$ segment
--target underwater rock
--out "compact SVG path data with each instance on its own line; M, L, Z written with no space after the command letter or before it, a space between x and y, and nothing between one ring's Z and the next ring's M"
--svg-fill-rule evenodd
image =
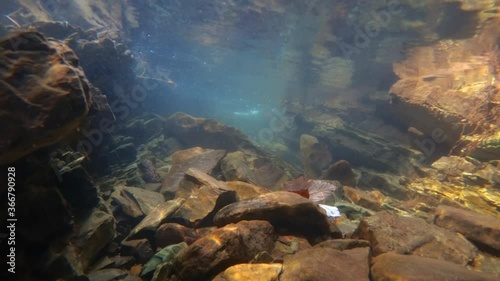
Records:
M270 281L278 281L279 276L282 271L282 264L278 263L273 263L267 264L261 263L263 264L240 264L232 266L228 268L223 272L217 275L212 281L240 281L247 280Z
M77 214L91 209L97 205L99 201L98 193L98 189L94 181L85 169L81 162L86 158L82 156L72 162L65 165L60 169L59 169L54 166L54 162L51 161L51 166L58 171L55 173L60 177L59 188L65 199L70 205L74 213ZM67 156L63 157L61 154L61 158L66 158L66 159L75 157L77 156ZM68 154L72 152L67 152L64 154ZM78 153L74 153L77 155L82 155Z
M225 206L235 202L238 200L235 191L216 188L204 185L203 184L200 188L194 189L181 207L172 215L171 219L184 225L190 227L197 227L212 226L213 224L213 218L218 211Z
M115 219L107 213L102 211L97 210L93 212L81 226L78 234L75 240L75 245L77 246L79 253L79 257L82 263L82 267L86 272L91 264L98 256L105 247L115 236Z
M242 221L236 224L230 224L218 229L199 239L188 247L174 262L173 271L167 280L199 281L204 280L209 280L232 265L249 262L256 255L261 252L266 251L270 252L273 248L276 240L276 236L272 225L266 221Z
M165 223L159 226L156 232L155 239L156 243L156 247L163 248L170 245L179 243L184 242L190 245L199 238L199 236L194 229L186 227L180 224L174 223Z
M219 227L230 223L234 223L244 220L265 220L270 222L275 228L278 233L287 234L295 234L302 235L308 239L311 243L316 243L334 236L339 235L340 231L332 233L326 216L324 210L320 208L313 202L299 195L289 192L273 192L250 199L231 204L221 209L216 215L213 222Z
M210 173L216 166L225 154L225 150L205 150L198 147L175 152L172 156L172 166L163 181L160 191L164 195L168 193L175 193L179 187L179 185L184 178L187 171L191 168L193 168L205 173Z
M345 196L350 199L353 203L362 207L375 211L380 211L381 209L381 202L380 202L368 192L364 191L354 188L346 186L343 187L343 188Z
M304 134L300 138L300 154L305 176L310 179L317 179L321 177L324 168L328 166L332 162L332 157L329 150L327 146L319 141L316 137L310 135Z
M237 129L223 124L212 119L196 118L186 114L178 112L166 119L164 126L164 133L166 137L173 137L180 141L185 147L194 147L198 146L211 149L223 149L229 151L234 151L243 148L254 148L254 145L250 142L246 136Z
M94 89L79 66L78 59L73 51L66 45L58 41L46 39L42 34L35 32L24 32L15 34L0 41L0 49L4 50L0 54L0 97L5 111L0 120L3 129L3 133L0 139L0 163L9 163L44 147L52 145L77 134L77 129L82 126L90 111Z
M422 219L410 217L405 217L397 215L384 211L363 219L353 236L356 239L364 239L370 241L372 254L373 256L377 256L383 253L390 252L398 254L414 255L448 261L465 266L471 262L477 256L477 248L464 238L448 230L429 224Z
M401 200L407 200L411 198L415 192L407 188L400 183L400 177L387 173L381 173L370 171L362 171L358 184L358 187L366 189L371 190L375 189L381 192L385 195Z
M159 281L164 280L170 267L171 267L173 259L177 257L180 253L189 246L183 242L165 247L156 253L144 266L141 271L140 275L143 277L147 276L151 273L154 272L153 278L150 280L157 280Z
M146 216L152 212L157 206L165 202L164 198L162 194L156 192L150 191L140 188L125 186L116 186L113 193L111 194L111 198L115 204L117 204L123 212L125 214L134 219L140 218Z
M400 145L394 144L384 139L346 125L334 127L326 127L314 120L307 120L314 128L310 133L327 143L329 149L334 155L336 159L343 159L347 161L352 165L356 167L360 166L386 173L386 172L401 173L405 172L403 168L407 166L410 160L416 158L420 155L414 151Z
M159 174L157 172L155 167L153 163L150 159L143 159L139 161L138 166L139 169L141 173L143 180L147 183L156 183L161 182L161 178Z
M136 240L132 240L124 241L121 245L121 255L130 256L128 255L134 256L135 260L139 263L143 264L150 260L154 255L155 251L153 251L152 247L148 239L138 239Z
M371 270L371 274L374 281L389 280L406 280L410 281L427 280L473 280L490 281L499 280L495 276L470 270L465 267L449 261L411 255L402 255L394 253L385 253L378 256L373 260L373 264Z
M341 251L357 248L361 248L370 247L370 242L366 240L350 239L336 239L332 240L328 240L321 243L315 246L316 247L326 247L334 249Z
M134 138L134 143L138 145L142 144L147 142L153 138L162 135L163 125L164 119L159 116L154 114L142 113L141 115L137 116L130 120L119 129L120 133L126 136L130 136Z
M133 228L129 234L124 240L141 238L146 237L153 237L159 225L169 219L176 210L184 203L185 199L179 198L178 199L167 201L157 206L136 226Z
M493 34L498 34L498 19L487 22L474 36L464 40L453 40L453 48L442 42L411 48L405 60L394 64L393 68L395 73L400 79L390 89L391 104L394 111L402 122L421 131L427 137L423 141L415 143L428 159L447 154L463 136L471 133L480 135L488 131L499 123L500 99L495 93L497 89L493 81L498 80L498 74L494 70L498 65L498 51Z
M128 164L133 162L136 160L137 154L137 150L134 144L132 143L128 143L121 145L112 150L108 152L108 156L107 157L109 165L113 166L118 165Z
M93 271L86 276L91 280L89 281L102 281L121 280L130 280L125 277L129 276L129 272L126 270L114 268L109 268L111 269L104 269Z
M327 168L322 174L321 179L326 180L337 180L343 185L355 186L357 181L355 175L349 162L345 160L341 160L334 163Z
M226 186L231 190L235 191L239 199L240 200L244 200L260 196L261 195L268 193L272 192L271 191L263 187L240 181L228 181L230 182L226 182Z
M500 256L500 219L466 210L443 205L436 207L434 223L438 226L453 231L461 233L463 235L469 240L476 244L479 248Z
M84 270L82 267L82 260L79 255L79 250L74 244L69 244L63 249L56 254L53 250L49 250L41 255L43 257L40 261L42 264L40 272L35 266L35 272L42 274L44 276L50 280L59 280L60 277L64 280L80 280L88 280L84 275ZM29 280L28 278L25 280Z
M339 209L339 210L342 214L346 215L350 220L359 220L365 217L367 217L371 216L375 214L375 212L369 209L359 206L358 205L345 202L339 202L334 205Z
M280 276L280 281L320 280L335 280L350 281L352 280L369 281L369 247L349 249L340 251L326 244L321 243L310 249L306 249L299 252L294 255L289 255L284 258L283 268L283 272Z
M222 173L226 181L243 181L274 190L279 188L282 182L291 179L288 170L283 163L251 151L246 150L229 153L221 160L221 167Z

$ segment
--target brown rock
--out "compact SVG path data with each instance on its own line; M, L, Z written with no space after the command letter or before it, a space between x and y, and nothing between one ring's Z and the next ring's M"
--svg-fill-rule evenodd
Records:
M178 112L172 115L165 121L164 128L164 132L166 136L175 138L182 142L185 147L193 147L198 146L213 149L222 149L230 151L235 151L242 147L254 147L244 134L237 129L218 122L212 119L196 118L186 114Z
M350 199L352 202L362 207L372 210L377 211L381 210L381 203L374 197L369 193L358 189L347 186L343 186L344 193L346 197Z
M85 270L89 269L90 264L94 261L109 242L111 242L115 235L115 221L112 216L105 212L96 210L92 213L82 225L78 235L76 238L75 244L78 248L79 252L79 256L82 262L83 269Z
M500 257L500 219L466 210L448 206L441 205L436 208L435 224L443 228L461 233L461 234L481 248L485 248L486 247L489 252L495 253Z
M205 150L198 148L192 148L192 149L175 152L172 156L172 166L164 179L160 192L164 194L171 193L175 193L179 187L179 185L184 178L187 171L191 168L193 168L205 173L210 173L215 167L225 154L225 150Z
M204 185L199 188L194 189L181 207L173 214L172 219L185 225L191 227L201 227L213 225L213 218L219 210L229 204L236 202L237 200L236 191L228 190L218 188L214 188Z
M150 236L153 236L158 226L163 222L170 218L175 211L184 203L185 199L179 198L178 199L167 201L159 205L144 218L138 225L134 227L130 233L124 240L136 238L142 238Z
M321 244L319 244L311 249L307 249L290 256L285 257L283 265L283 272L280 277L280 281L296 281L309 280L313 281L334 280L346 281L357 280L369 280L369 249L368 247L342 251L337 250Z
M319 141L316 137L304 134L300 138L300 152L302 163L304 167L304 173L307 178L314 179L321 177L323 168L325 168L332 161L332 157L329 151L327 146L319 142Z
M230 266L241 263L249 262L257 254L264 251L271 251L274 246L276 238L272 225L265 221L243 221L236 224L231 224L214 231L208 235L199 239L188 247L184 252L174 263L174 267L169 280L195 281L209 280Z
M332 240L328 240L321 243L315 246L316 247L328 247L334 249L336 249L342 251L351 249L358 248L370 247L370 242L366 240L350 239L334 239Z
M321 179L330 180L337 180L343 185L348 185L352 186L356 185L356 177L349 162L345 160L340 160L329 166L326 171L322 174Z
M271 255L276 259L282 259L286 255L294 254L304 249L308 249L312 247L306 239L298 237L292 236L280 236L277 241L274 249Z
M268 193L272 192L271 191L263 187L262 187L252 184L239 181L229 181L231 182L226 182L226 186L227 185L229 189L233 190L237 193L238 197L240 200L244 200L260 196L261 195Z
M372 255L377 256L383 253L392 252L399 254L408 254L450 261L462 265L467 265L473 260L477 253L477 249L468 241L464 238L454 233L427 223L423 219L399 216L388 212L380 212L372 216L363 219L355 233L353 234L353 238L369 240L371 244Z
M199 238L199 236L194 229L186 227L182 225L173 223L164 223L157 229L155 237L156 239L156 248L163 248L170 245L185 242L189 245L191 244Z
M86 78L83 71L79 66L78 58L68 46L58 41L46 39L42 34L35 32L23 32L11 36L0 41L1 52L0 57L0 98L3 112L0 118L0 123L2 127L2 136L0 140L0 163L5 164L13 161L41 148L52 145L77 133L77 129L81 127L90 110L92 102L91 96L95 94L95 90Z
M134 219L143 217L149 214L155 208L159 205L165 202L163 195L159 193L147 190L140 188L125 186L116 186L114 191L111 195L113 202L119 206L124 213Z
M371 271L372 277L374 281L391 281L402 280L413 281L428 280L451 281L490 281L498 280L495 276L470 270L465 267L452 262L410 255L400 255L393 253L386 253L378 256L374 259Z
M138 262L143 264L149 261L153 257L155 253L152 248L151 245L147 239L139 239L137 240L132 240L126 241L122 243L121 254L124 255L133 255Z
M228 154L221 162L221 170L226 181L241 181L250 183L274 190L280 187L280 183L281 183L289 179L289 177L285 172L286 169L279 163L271 159L253 152L247 151L237 151Z
M249 280L256 281L278 281L278 277L282 270L282 264L278 263L273 263L271 264L240 264L232 266L227 269L223 272L217 275L212 281L245 281Z
M302 235L313 243L326 239L330 236L330 226L324 211L313 202L297 194L290 192L281 191L262 195L258 197L234 203L227 206L220 210L215 216L214 221L217 226L222 226L230 223L234 223L244 220L265 220L270 222L280 234L297 234Z

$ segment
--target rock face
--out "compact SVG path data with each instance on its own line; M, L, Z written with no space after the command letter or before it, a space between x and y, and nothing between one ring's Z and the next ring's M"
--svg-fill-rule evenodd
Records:
M2 102L2 107L5 112L1 115L0 122L3 128L3 133L0 139L0 163L9 163L43 147L52 145L76 133L77 128L81 126L90 110L92 102L91 97L96 92L87 79L79 65L78 59L74 52L66 45L57 41L47 40L42 34L34 32L24 32L12 36L0 41L0 47L2 51L0 57L0 98Z
M498 80L498 49L495 42L498 32L498 19L489 22L483 27L478 35L465 40L454 42L453 48L439 42L433 44L414 48L409 52L406 60L394 65L394 71L401 79L390 89L393 109L402 121L424 133L428 138L417 145L427 154L432 154L439 145L445 145L450 148L461 138L462 134L479 133L489 130L489 124L499 124L499 96L494 94L499 87L490 81Z
M500 251L500 220L497 218L480 214L470 211L442 205L436 209L435 224L443 228L458 232L465 236L469 240L476 244L478 247L483 248L499 255Z
M174 244L177 244L185 241L188 245L191 244L199 238L198 235L194 229L186 227L182 225L173 223L164 223L157 229L155 237L156 243L156 247L161 248Z
M411 255L400 255L393 253L386 253L375 257L371 270L371 274L374 281L391 280L406 280L410 281L429 280L456 281L454 280L473 281L491 281L498 280L497 277L487 274L476 272L454 263L443 260L439 260Z
M140 188L125 186L116 186L114 191L111 195L112 200L120 207L123 212L130 217L135 219L144 217L153 211L157 206L161 204L165 201L162 194L156 192L150 191Z
M309 280L313 281L330 280L343 280L348 281L352 280L369 281L369 264L368 260L369 254L369 247L351 249L342 251L336 249L327 244L321 243L310 249L306 249L294 255L285 257L283 265L283 272L279 280L284 281L294 281Z
M115 221L112 216L102 211L94 211L92 214L81 227L78 237L76 239L76 245L79 250L79 257L82 262L83 269L84 271L88 270L90 265L95 259L103 248L115 237Z
M195 281L209 280L219 273L223 271L228 267L235 264L248 262L257 254L264 251L271 251L274 246L276 238L272 225L265 221L243 221L236 224L231 224L212 232L189 246L186 250L174 263L174 268L169 280Z
M214 221L217 226L222 226L231 223L235 223L244 220L265 220L270 222L276 229L280 233L292 233L305 236L311 241L316 242L326 239L331 236L330 226L324 211L311 201L295 193L282 191L265 194L258 197L234 203L227 206L220 210L215 216Z
M212 281L241 281L245 280L266 281L278 281L278 277L282 270L282 264L276 263L270 264L240 264L232 266L227 269L223 272L216 276Z
M471 243L461 236L447 230L428 224L422 219L400 216L386 212L380 212L372 216L363 219L355 233L353 234L353 238L364 239L370 241L371 245L372 255L377 256L383 253L390 252L401 254L408 254L450 261L462 265L466 265L472 262L478 251Z
M283 163L269 157L264 156L252 151L247 150L243 151L236 151L228 154L221 160L221 168L224 178L228 181L241 181L250 183L274 190L278 189L282 183L290 178L287 170Z
M204 185L193 190L182 206L173 214L172 219L190 227L200 227L213 225L213 217L220 209L229 204L236 202L237 200L236 192L231 190L217 189Z
M301 159L304 169L304 173L307 178L311 179L315 179L319 178L322 174L325 167L332 161L332 157L328 148L325 144L320 143L316 137L310 135L304 134L300 136L300 153Z
M184 203L185 199L179 198L178 199L167 201L159 205L154 209L136 226L131 231L127 238L123 239L126 240L132 238L138 238L147 237L148 235L153 236L157 229L160 224L170 218L175 211Z
M184 113L175 113L166 120L164 126L164 132L167 137L174 137L182 142L185 147L191 147L200 146L205 148L218 149L222 149L230 151L234 151L238 149L247 147L249 148L254 147L244 134L235 128L223 124L211 119L196 118Z
M180 182L184 179L185 174L191 167L205 173L210 173L215 167L225 154L225 150L204 150L200 148L191 148L191 149L175 152L172 156L172 167L165 177L160 192L164 194L171 193L175 193L179 187Z

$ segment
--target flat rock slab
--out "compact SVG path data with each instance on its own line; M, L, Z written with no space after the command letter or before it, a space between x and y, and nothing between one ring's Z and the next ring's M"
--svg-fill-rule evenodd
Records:
M290 192L281 191L261 195L261 196L231 204L220 210L215 216L214 221L217 226L222 226L231 223L235 223L244 220L265 220L270 222L280 234L298 234L316 242L330 237L330 225L324 212L317 204L297 194Z
M374 259L371 269L371 273L373 281L397 281L401 280L410 281L436 280L443 281L493 281L498 280L495 276L470 270L465 267L452 262L410 255L400 255L393 253L386 253L378 256Z
M114 191L111 195L112 200L118 205L124 213L132 218L138 218L143 217L149 214L155 208L160 204L165 202L163 195L159 193L140 188L125 186L116 186Z
M265 251L270 252L275 245L276 237L273 227L268 221L243 221L236 224L231 224L216 230L198 240L192 244L175 260L173 270L168 280L196 281L209 280L230 266L242 263L248 263L259 253Z
M400 216L387 212L380 212L372 216L363 219L358 228L353 235L353 238L369 240L373 256L377 256L383 253L392 252L399 254L408 254L432 258L440 260L445 260L462 265L467 265L472 261L477 254L477 248L462 236L452 232L427 223L423 219L417 218Z
M369 248L367 247L341 251L335 249L321 243L310 249L306 249L297 253L297 254L285 257L283 265L283 272L280 276L280 281L301 281L305 280L314 281L334 280L339 281L369 281Z
M237 200L236 192L231 190L226 190L218 188L214 188L204 185L199 188L193 190L182 206L178 209L172 217L172 220L180 223L189 227L194 227L213 226L213 218L220 209L229 204L236 202Z
M224 149L229 151L233 151L243 147L254 147L244 134L234 127L228 126L212 119L198 118L179 112L173 114L165 120L164 127L164 131L165 135L174 137L180 141L187 147L197 146L214 149Z
M252 198L257 197L263 194L269 193L271 192L269 189L252 184L240 181L229 181L231 182L226 182L226 186L227 185L229 189L234 190L237 194L240 200L244 200Z
M194 148L188 150L175 152L172 157L172 167L165 177L160 191L162 194L175 193L179 187L179 185L184 178L186 173L190 169L195 169L204 173L210 173L220 161L225 154L225 150L206 150Z
M108 213L101 211L94 211L81 227L80 231L76 239L75 244L79 250L79 256L81 259L84 271L85 270L89 269L90 263L96 259L101 251L115 236L115 219Z
M167 201L159 205L152 211L135 227L134 227L130 233L124 240L125 241L129 239L140 238L144 238L148 236L148 232L152 237L160 224L170 218L175 211L186 201L182 198L178 198L178 199Z
M465 236L466 238L482 248L485 247L489 248L490 252L496 253L497 256L500 256L500 219L466 210L443 205L441 205L436 209L435 224L443 228L458 232Z
M282 270L282 264L278 263L273 263L271 264L240 264L232 266L227 269L223 272L216 276L212 281L244 281L248 280L257 281L278 281L279 275Z

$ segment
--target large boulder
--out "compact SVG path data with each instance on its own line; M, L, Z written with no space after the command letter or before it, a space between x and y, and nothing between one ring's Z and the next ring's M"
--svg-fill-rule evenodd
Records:
M291 179L290 171L283 161L281 162L275 158L265 156L254 151L245 150L228 153L221 161L221 170L226 181L241 181L250 183L274 190L279 189L284 182Z
M309 280L313 281L332 280L343 280L347 281L352 280L369 281L369 249L366 245L360 248L355 247L352 249L338 250L336 246L327 241L317 245L310 249L306 249L296 254L285 257L283 265L283 272L279 279L282 281L294 281Z
M229 205L221 209L215 216L214 221L217 226L223 226L230 223L235 223L244 220L265 220L270 222L276 229L280 233L287 234L291 233L301 235L307 238L312 242L317 242L329 238L332 234L331 226L323 209L313 202L297 194L290 192L281 191L261 195L261 196L238 202Z
M496 276L470 270L463 266L458 265L455 263L444 260L440 260L410 255L401 255L393 253L386 253L376 257L373 261L371 272L372 277L374 281L397 280L419 281L420 280L435 280L450 281L454 280L481 281L489 281L498 280Z
M440 205L435 212L435 224L443 228L460 233L479 247L500 255L500 219L490 216L484 215L467 210L443 205Z
M371 245L372 255L377 256L384 253L389 252L400 254L409 254L453 262L462 265L466 265L473 261L477 254L477 248L464 238L452 232L427 223L423 219L411 217L404 217L384 211L363 219L355 233L353 234L353 238L364 239L370 241Z
M77 133L77 129L81 127L91 108L92 97L96 91L86 78L76 55L68 46L61 42L47 39L41 34L36 32L22 32L6 38L0 41L0 49L4 50L0 53L0 98L2 102L2 113L0 119L3 131L0 141L0 163L9 163L41 148L52 145Z
M167 119L164 124L164 134L168 137L174 137L180 141L187 147L193 147L200 146L205 148L218 149L222 149L230 151L234 151L243 148L250 148L254 147L245 135L235 128L223 124L211 119L197 118L184 113L177 112L168 118Z
M190 245L177 259L174 264L169 280L195 281L209 280L230 266L251 261L258 253L265 251L270 252L274 246L276 239L272 225L265 221L243 221L236 224L231 224L214 231Z
M172 166L163 181L160 192L164 194L170 194L174 193L179 189L179 185L184 178L186 172L191 168L196 169L204 173L211 173L225 154L225 150L215 150L207 149L207 150L197 147L189 149L175 152L172 156Z

